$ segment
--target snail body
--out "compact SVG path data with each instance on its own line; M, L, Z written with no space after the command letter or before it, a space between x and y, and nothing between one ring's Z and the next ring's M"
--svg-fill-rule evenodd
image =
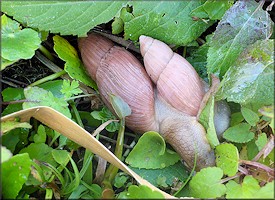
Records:
M196 170L209 166L215 165L215 158L214 153L207 140L205 130L201 124L197 121L197 117L205 92L204 85L197 73L189 63L183 58L173 52L166 44L152 38L145 36L140 36L141 53L144 58L145 69L141 64L132 54L123 48L115 46L112 42L102 36L92 33L86 38L79 39L79 47L84 64L91 77L97 82L100 94L104 102L112 112L113 110L109 101L109 94L119 95L129 105L132 111L131 115L126 117L126 125L135 132L139 133L143 133L147 131L155 131L160 133L164 138L181 156L190 168L194 165L195 155L197 156Z

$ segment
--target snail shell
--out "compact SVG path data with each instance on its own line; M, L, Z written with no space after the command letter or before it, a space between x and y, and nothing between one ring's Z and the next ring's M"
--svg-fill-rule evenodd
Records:
M202 99L205 93L203 84L200 78L197 73L189 62L179 55L175 53L164 43L160 41L147 36L142 35L139 39L140 43L141 53L144 59L144 63L146 70L148 74L152 80L156 85L159 93L164 99L164 100L170 104L175 108L180 111L188 114L192 116L196 116L199 110Z
M126 123L129 128L136 132L143 133L149 130L159 131L158 125L155 119L154 94L152 83L144 68L136 58L129 52L123 48L115 46L107 39L97 34L91 34L85 39L80 39L79 43L79 47L83 61L89 74L97 83L102 99L109 109L113 110L109 100L109 94L119 95L130 107L132 111L132 114L126 118Z

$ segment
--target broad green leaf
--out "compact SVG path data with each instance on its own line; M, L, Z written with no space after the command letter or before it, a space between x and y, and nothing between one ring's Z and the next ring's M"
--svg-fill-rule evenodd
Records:
M232 198L236 199L238 198L242 199L246 198L250 199L259 198L265 198L263 199L269 198L273 199L274 197L274 181L268 184L261 188L257 180L251 176L245 176L244 180L243 180L242 184L239 184L232 180L229 181L226 185L227 190L226 193L226 198L228 199Z
M97 25L108 22L120 11L121 7L127 3L126 1L117 1L119 2L111 1L4 1L1 5L1 11L13 17L20 22L24 22L28 26L33 28L37 28L41 31L49 31L52 33L59 33L63 35L71 35L85 36L88 31Z
M227 101L232 101L248 108L255 112L258 112L258 109L266 105L270 105L274 104L274 67L273 69L274 61L274 40L260 40L255 43L251 45L242 53L237 61L236 61L234 66L230 67L221 83L221 87L216 96L219 99L227 99Z
M220 76L220 78L223 76L230 66L232 66L239 55L248 45L252 44L258 40L263 39L267 39L270 34L272 30L272 22L267 12L261 8L262 5L254 1L237 1L225 14L222 19L219 23L214 34L213 38L210 43L207 62L208 74L213 73ZM231 76L241 80L240 76Z
M31 144L25 148L24 148L19 152L20 154L24 153L28 153L31 159L34 159L48 163L54 166L58 165L57 164L53 158L52 154L50 153L54 150L46 144L44 143L33 143Z
M126 159L126 163L128 163L131 167L135 167L149 169L159 169L167 167L174 164L181 159L177 153L170 150L166 149L166 145L164 139L156 132L150 131L145 133L144 133L140 138L138 142L130 153Z
M249 109L248 108L242 107L241 110L242 115L243 115L245 120L252 126L255 126L259 120L259 118L257 114L258 113L256 113Z
M251 126L249 124L245 123L241 123L239 124L229 128L224 132L223 137L225 139L232 142L241 143L246 143L250 141L254 138L254 133L250 131Z
M223 175L223 170L217 167L209 167L203 169L195 175L192 179L189 184L190 193L192 197L199 198L215 198L220 197L225 194L226 190L225 185L221 184L220 182Z
M141 185L137 186L135 185L131 185L128 189L128 191L127 192L123 192L119 194L118 199L152 199L150 198L157 199L164 199L164 197L161 193L157 191L153 191L152 189L145 185Z
M259 151L261 151L263 147L267 144L268 140L267 135L265 133L261 133L260 135L259 133L257 140L256 139L255 143L257 146Z
M223 171L224 174L230 176L234 176L238 171L238 165L239 155L237 147L236 147L232 144L227 143L223 143L223 144L218 145L215 150L216 156L216 161L217 167L220 167Z
M37 134L35 134L33 138L35 143L45 143L46 141L46 133L45 128L42 124L40 125L39 126L37 130Z
M11 61L10 61L6 59L1 56L1 66L0 70L4 70L7 66L11 65L19 60Z
M16 128L27 128L29 129L33 127L28 123L26 122L9 121L4 121L6 122L2 122L1 125L1 134L5 133Z
M71 78L78 80L86 85L96 89L97 87L95 83L88 75L85 71L83 63L81 61L78 56L77 52L73 46L65 39L57 35L56 34L53 38L54 42L54 49L60 58L66 62L64 70L69 74Z
M208 82L208 76L206 67L207 63L207 55L209 47L209 40L211 40L212 35L208 35L206 38L206 43L199 47L190 47L190 56L188 57L186 57L186 59L194 68L200 76L202 78L206 81Z
M131 167L131 169L141 176L143 178L151 183L157 187L159 185L157 181L157 180L159 177L166 178L166 179L165 183L170 186L173 186L175 180L177 179L183 182L188 178L188 172L184 166L181 162L177 162L176 164L160 169L143 169L135 168Z
M64 94L61 91L63 85L63 81L65 80L52 80L54 81L49 81L39 85L37 86L44 89L44 90L51 91L54 96L58 98L64 98Z
M203 5L197 8L191 12L191 16L194 16L200 18L208 18L212 20L217 20L221 19L225 12L233 5L234 1L229 1L211 0L207 0Z
M63 166L66 166L67 164L70 160L69 157L70 159L70 155L68 151L64 150L55 150L55 149L51 152L54 159L57 163Z
M127 116L131 115L131 108L129 106L121 97L113 95L112 93L109 97L110 99L111 104L118 117L121 119L126 117Z
M232 126L234 126L240 123L244 120L244 118L241 112L235 112L237 113L233 113L231 116L230 124L230 128Z
M24 93L26 98L28 101L23 103L23 108L26 109L31 107L40 106L48 106L60 112L66 116L70 118L71 118L71 114L69 109L68 108L68 103L63 99L56 98L51 92L38 87L28 87L24 89Z
M15 199L17 196L23 185L27 180L31 169L31 160L28 154L26 153L22 153L24 154L18 154L14 156L7 161L1 164L1 172L3 176L1 177L2 181L1 183L2 189L2 194L4 199Z
M63 82L62 89L60 90L64 95L65 99L70 98L72 96L82 93L82 91L83 90L79 89L79 84L78 82L74 80L71 82L68 80L64 80Z
M212 148L213 148L218 145L219 145L219 140L218 140L216 131L214 123L214 107L215 101L214 96L211 96L208 101L200 116L199 117L199 121L204 127L207 131L206 137Z
M2 92L3 101L5 102L12 101L21 100L25 98L24 93L24 92L23 88L11 88L9 87L5 89ZM19 103L15 104L10 104L6 107L2 113L2 116L4 116L11 113L21 110L22 110L22 103Z
M1 146L1 164L4 162L9 160L13 155L10 150L5 147L6 146Z
M126 12L122 13L120 16L124 21L124 25L125 39L138 40L140 35L146 35L160 40L168 44L182 45L186 45L191 42L197 39L207 28L213 24L213 20L206 23L201 20L199 21L194 21L190 15L190 12L194 9L203 4L199 1L174 1L170 2L166 1L147 1L143 2L139 1L134 1L130 3L133 7L132 13Z
M34 54L36 49L38 49L39 46L41 42L37 32L29 28L26 28L22 30L19 23L9 18L8 18L5 14L1 16L1 57L9 61L16 61L20 59L28 59L32 58ZM1 68L2 70L2 65Z

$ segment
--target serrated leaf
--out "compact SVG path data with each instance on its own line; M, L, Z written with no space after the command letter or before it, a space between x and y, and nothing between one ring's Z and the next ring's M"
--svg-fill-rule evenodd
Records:
M262 4L260 4L254 1L237 1L225 14L222 19L219 23L217 27L212 40L210 46L208 53L207 66L209 74L213 73L222 77L231 65L232 66L239 55L248 45L252 44L258 40L262 39L266 39L272 31L272 22L267 12L261 8ZM239 76L233 76L239 79Z
M148 169L159 169L167 167L174 164L178 161L180 160L180 159L179 155L175 152L166 149L166 145L164 139L156 132L151 131L144 133L140 138L138 142L130 153L126 159L126 163L133 167L143 168Z
M267 144L268 140L267 135L265 133L261 133L260 135L259 133L257 140L256 139L255 143L257 146L259 151L261 151L263 147Z
M234 126L240 123L244 120L244 118L241 112L237 112L235 113L234 113L231 115L230 126Z
M86 85L96 89L97 88L96 84L90 77L86 72L83 64L79 58L77 52L73 46L65 39L57 35L56 34L53 38L54 44L54 49L60 58L66 62L64 70L68 73L71 78L78 80Z
M22 30L19 23L9 18L8 18L5 14L1 16L1 57L9 61L16 61L20 59L27 59L31 58L34 55L36 48L37 50L41 42L37 32L29 28L26 28Z
M157 191L153 191L152 189L147 186L143 185L135 186L137 185L131 185L128 189L128 191L127 192L123 192L119 194L118 199L148 199L152 198L155 199L164 199L164 197L161 193Z
M248 108L255 112L260 108L266 105L274 104L274 67L273 69L274 61L274 40L260 40L255 43L247 48L240 56L236 62L234 66L230 67L221 83L221 87L216 96L218 100L219 99L227 99L227 101L232 101Z
M65 99L69 98L74 95L76 95L82 93L82 90L77 87L79 87L79 83L73 79L71 83L69 80L64 80L63 82L62 89L60 90L64 95Z
M242 107L241 110L242 115L243 115L245 120L252 126L255 126L259 120L259 118L257 114L258 113L256 113L249 109L248 108Z
M41 31L49 31L52 33L59 33L63 35L71 35L85 36L88 31L97 25L108 22L118 13L122 6L126 4L126 2L120 1L116 2L112 1L13 1L15 2L7 1L3 1L1 7L1 11L6 13L12 16L20 22L24 22L30 27L37 28Z
M1 125L1 134L5 133L16 128L27 128L29 129L33 127L28 123L26 122L7 121L6 122L2 122Z
M213 20L206 23L202 21L194 21L190 15L190 11L191 11L201 5L201 1L175 1L171 2L163 1L148 1L142 2L138 1L134 1L130 3L133 7L133 13L124 12L120 17L124 20L124 25L125 39L138 40L140 35L146 35L162 41L168 44L182 45L186 45L191 42L197 39L207 28L213 24Z
M2 164L1 168L1 172L4 176L1 177L2 193L4 199L15 199L17 196L23 185L27 180L31 169L31 162L29 155L26 153L22 154L19 154L14 156L7 161L3 163Z
M244 198L251 198L249 199L256 198L274 198L274 181L271 183L269 183L265 186L261 188L260 188L259 184L257 180L251 176L245 176L244 180L243 180L242 184L237 184L235 181L231 180L226 184L227 191L226 192L226 198L235 198L233 199L239 198L243 199Z
M157 182L158 177L165 177L166 179L165 183L170 186L173 186L175 180L179 180L183 182L188 178L188 172L184 165L180 162L177 162L176 164L160 169L143 169L135 168L131 167L132 170L138 174L143 178L151 183L156 186L160 186L159 185Z
M220 182L223 175L223 170L217 167L209 167L203 169L195 175L192 179L189 184L190 193L193 197L198 198L215 198L220 197L225 194L226 190L225 185L221 184Z
M4 162L9 160L13 155L10 150L5 147L6 146L1 146L1 164Z
M236 147L232 144L227 143L223 143L223 144L218 145L215 150L216 156L216 161L217 167L220 167L223 171L224 174L230 176L234 176L238 171L238 165L239 155L237 147Z
M224 132L223 137L225 139L232 142L241 143L246 143L250 141L254 138L254 133L249 130L252 127L249 124L245 123L241 123L239 124L229 128Z
M29 102L24 102L23 105L23 109L25 109L37 106L48 106L53 108L54 109L55 109L63 114L68 117L71 118L71 114L69 109L68 108L68 103L63 99L56 98L51 92L38 87L28 87L24 89L24 93L27 100L29 100Z

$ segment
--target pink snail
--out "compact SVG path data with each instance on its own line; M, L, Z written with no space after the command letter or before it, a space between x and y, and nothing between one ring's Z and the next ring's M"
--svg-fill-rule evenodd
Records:
M204 97L208 88L207 84L203 82L190 63L182 57L171 50L165 43L147 36L140 36L139 40L141 53L144 59L145 69L142 65L130 52L121 47L115 46L113 42L106 38L97 34L92 33L86 38L80 38L78 44L83 62L89 74L97 83L102 99L111 111L113 111L109 100L109 94L119 95L130 107L133 113L126 118L126 126L135 132L139 133L143 133L147 131L154 131L159 132L170 145L175 149L190 168L194 166L195 155L197 155L196 170L209 166L215 166L215 160L214 152L209 145L204 127L198 122L197 117ZM228 127L230 111L228 105L224 103L216 103L215 116L215 126L219 134L223 132Z

